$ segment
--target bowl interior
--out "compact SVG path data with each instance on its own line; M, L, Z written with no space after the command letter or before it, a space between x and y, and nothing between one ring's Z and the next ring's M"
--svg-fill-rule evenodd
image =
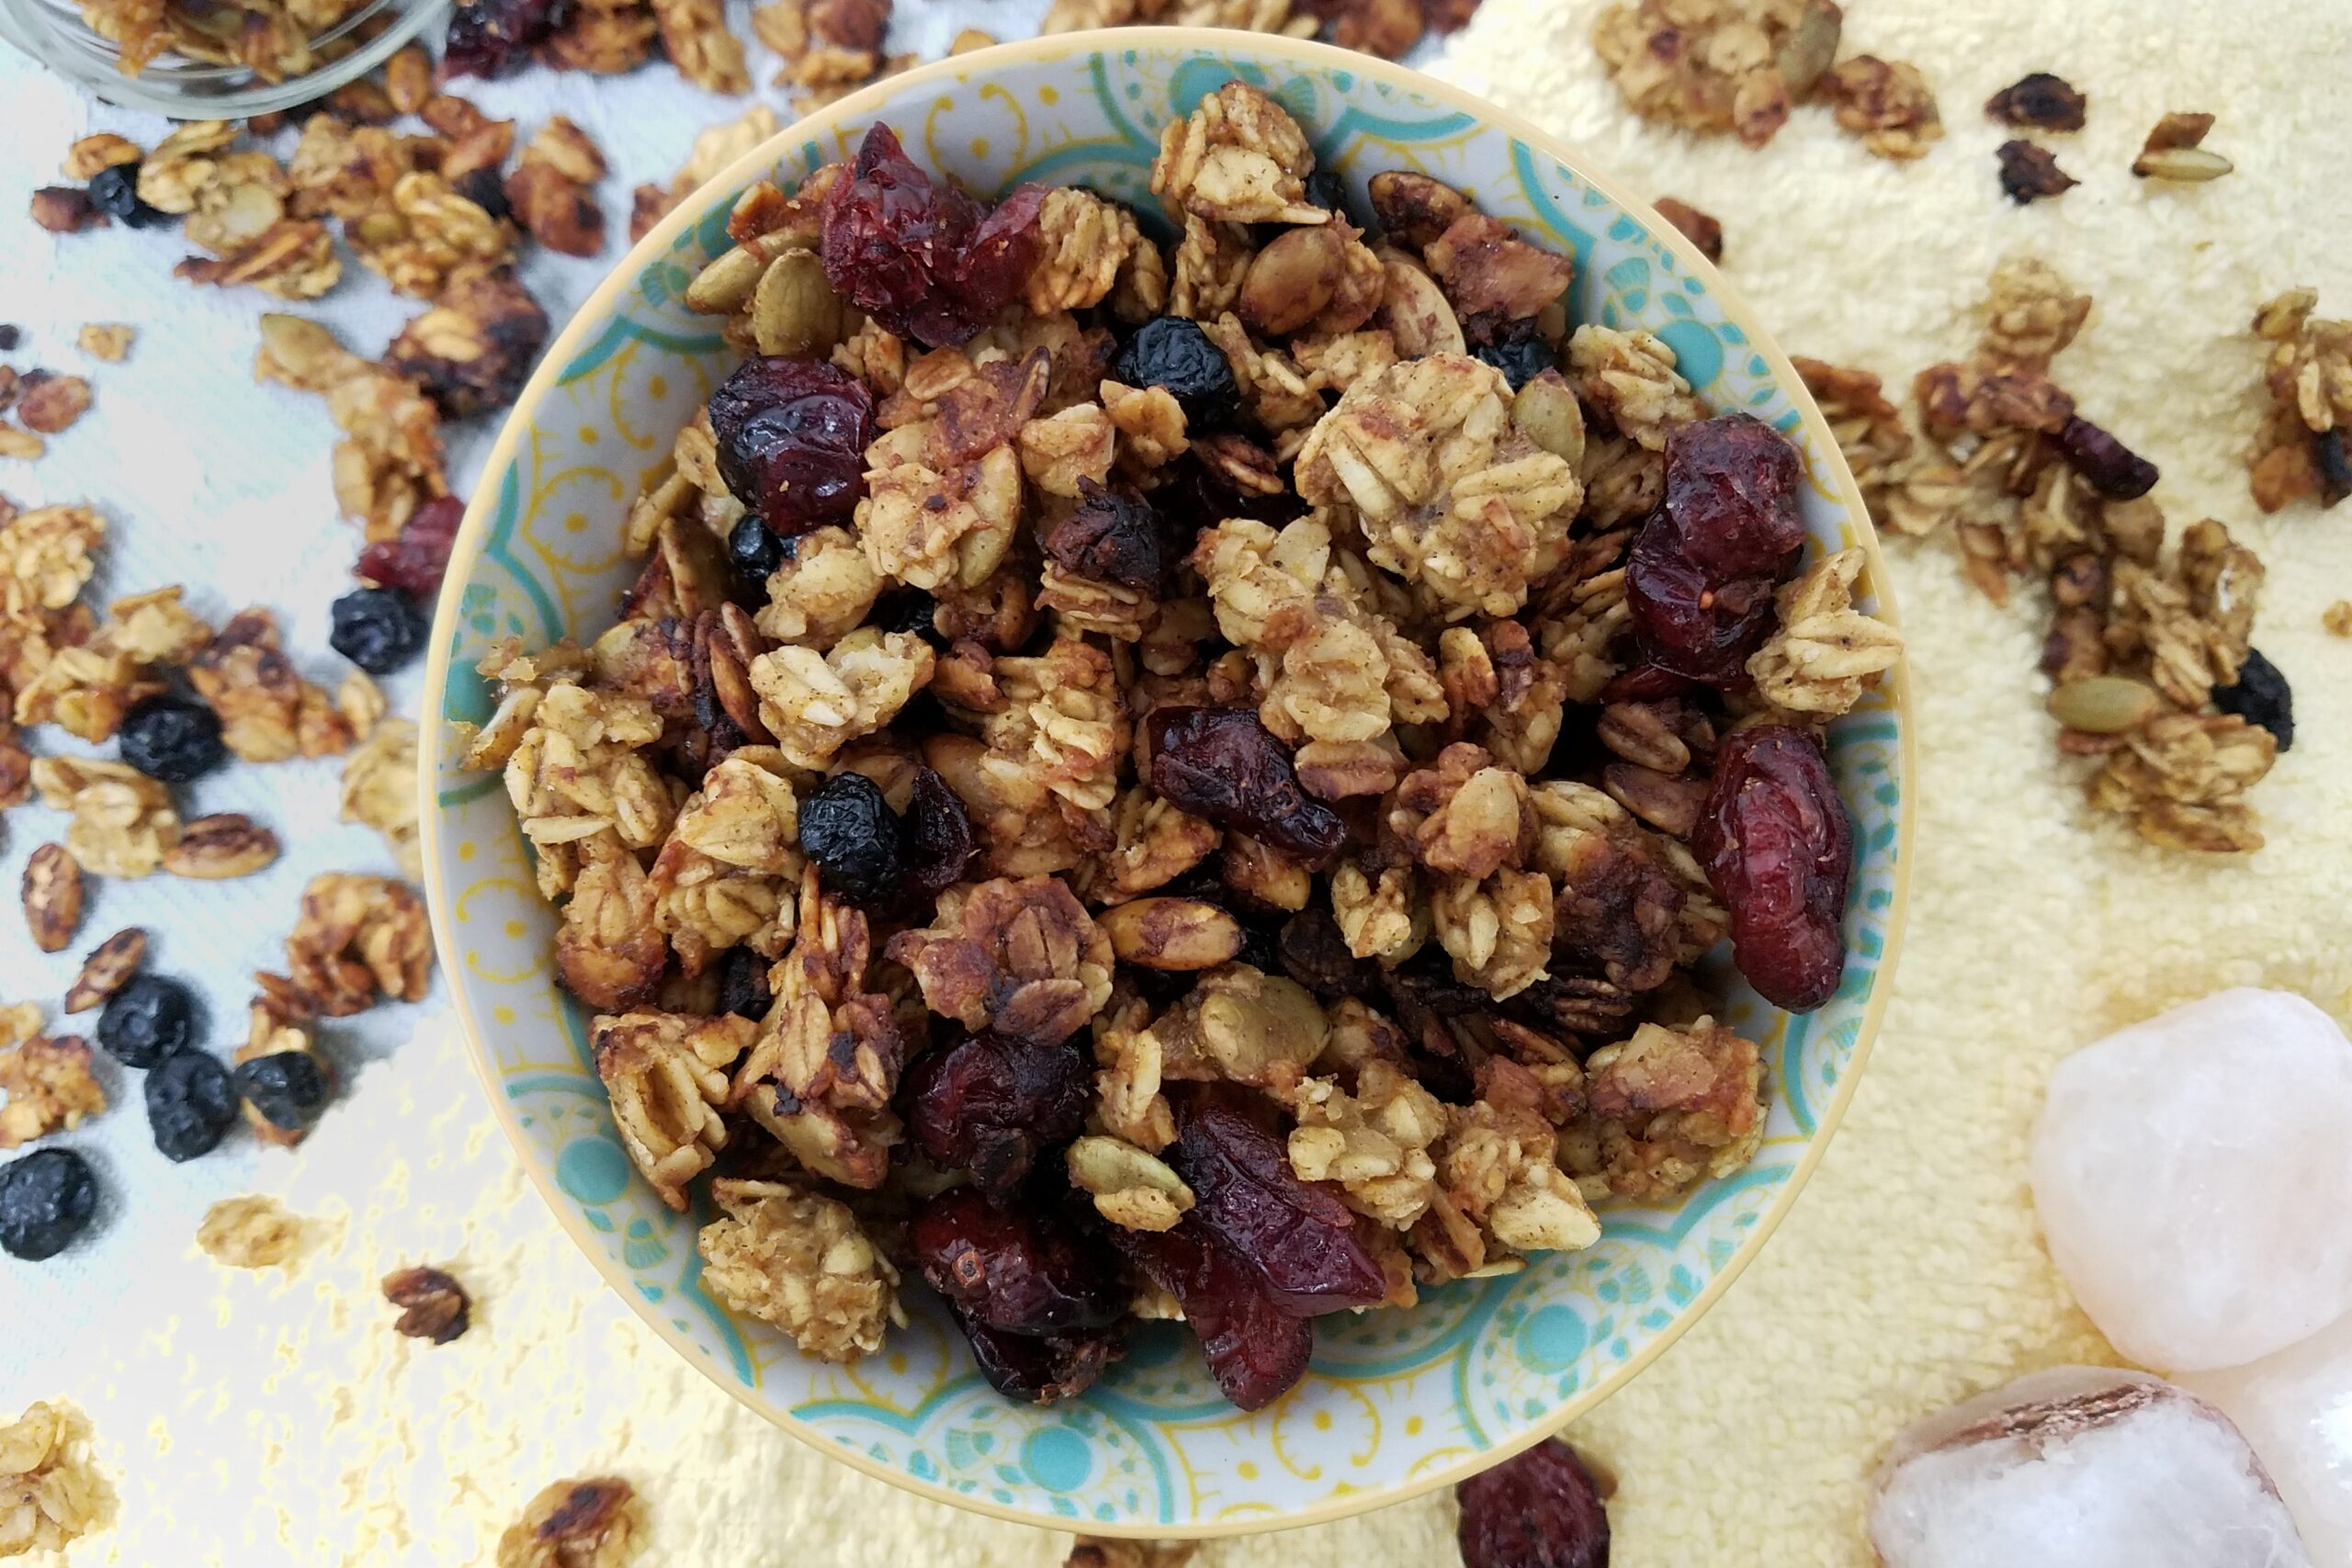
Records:
M457 772L444 734L427 741L430 884L450 972L503 1122L566 1225L647 1320L740 1398L864 1469L967 1506L1107 1532L1209 1534L1339 1515L1450 1481L1528 1443L1618 1387L1701 1312L1757 1248L1811 1168L1843 1103L1880 1004L1895 919L1905 748L1898 682L1833 728L1831 761L1857 825L1858 862L1840 993L1812 1016L1781 1015L1719 964L1730 1021L1769 1047L1769 1137L1750 1167L1667 1208L1614 1207L1590 1251L1543 1258L1521 1273L1430 1290L1416 1310L1322 1319L1310 1376L1274 1408L1246 1416L1224 1402L1179 1325L1150 1325L1110 1376L1082 1399L1046 1410L1012 1404L986 1387L942 1309L910 1291L913 1323L876 1357L846 1369L808 1360L765 1325L730 1316L700 1287L695 1216L666 1211L625 1158L586 1048L584 1015L549 975L554 915L535 893L526 848L497 778ZM650 237L565 333L502 439L460 541L437 633L444 718L479 723L490 705L471 665L492 638L518 635L527 646L604 630L635 567L617 544L627 503L735 356L681 299L698 265L728 245L723 224L734 195L771 167L788 182L844 153L876 118L896 125L918 160L991 193L1025 180L1086 185L1148 209L1148 168L1161 126L1237 75L1279 95L1362 202L1368 176L1388 167L1421 170L1473 193L1481 208L1577 259L1573 320L1645 327L1666 341L1712 409L1751 411L1789 434L1807 456L1806 524L1822 548L1871 541L1852 482L1783 358L1758 336L1679 236L1474 100L1362 57L1238 34L1137 32L1031 43L960 58L875 88L785 133Z

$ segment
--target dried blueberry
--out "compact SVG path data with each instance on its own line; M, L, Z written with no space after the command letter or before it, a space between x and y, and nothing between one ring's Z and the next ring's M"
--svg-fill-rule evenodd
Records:
M1343 216L1347 214L1347 186L1343 178L1328 166L1313 170L1304 181L1306 199L1309 204Z
M84 1157L71 1149L51 1148L36 1151L0 1168L0 1250L25 1261L41 1261L60 1252L85 1229L96 1210L97 1190L94 1174Z
M1155 595L1164 589L1170 564L1160 521L1150 502L1126 486L1107 487L1081 476L1080 503L1044 539L1046 556L1068 571L1096 581L1116 583Z
M1532 330L1532 321L1516 324L1524 330L1506 333L1472 346L1473 356L1501 370L1514 392L1545 369L1559 367L1558 354Z
M0 323L0 353L13 353L20 346L22 340L22 330L13 323Z
M1167 315L1145 323L1125 343L1113 367L1113 378L1133 387L1158 386L1166 389L1183 409L1189 434L1196 435L1229 426L1238 406L1238 392L1230 364L1195 321Z
M1306 795L1297 779L1290 753L1264 727L1253 709L1170 706L1156 708L1148 718L1153 789L1180 808L1322 866L1337 855L1345 840L1345 823L1329 807Z
M2352 495L2352 455L2348 455L2345 430L2332 427L2312 436L2313 458L2319 478L2319 492L2323 508L2331 508Z
M551 36L560 20L561 0L469 0L452 11L445 40L444 71L449 76L474 74L487 79L500 76L522 62L530 51Z
M336 599L331 606L330 646L369 674L387 674L411 662L424 649L430 629L424 615L407 594L386 588L361 588Z
M2248 723L2270 732L2277 739L2277 750L2283 753L2291 748L2294 732L2291 689L2286 676L2258 650L2249 649L2234 684L2213 686L2211 694L2214 704L2222 713L2237 715Z
M946 1168L969 1170L983 1190L1007 1194L1031 1172L1041 1152L1067 1142L1082 1131L1091 1075L1078 1048L1067 1043L1047 1045L982 1032L924 1054L907 1071L901 1097L911 1137L932 1158Z
M169 225L175 220L172 216L145 203L137 194L138 163L108 166L91 178L88 187L88 198L97 209L132 228L148 228Z
M138 702L124 716L119 733L120 760L151 777L168 783L186 783L205 775L220 766L227 756L218 716L204 703L164 694Z
M209 1053L194 1049L177 1051L164 1057L148 1075L144 1087L146 1106L155 1145L167 1158L179 1163L200 1156L215 1147L238 1117L238 1094L228 1069Z
M967 1339L977 1366L992 1388L1003 1395L1038 1404L1048 1404L1077 1395L1091 1386L1123 1349L1120 1329L1114 1327L1080 1333L1036 1337L1013 1334L991 1327L959 1309L950 1310Z
M1126 1299L1114 1261L1046 1206L1000 1207L971 1188L956 1188L929 1200L908 1229L909 1245L927 1283L976 1320L1008 1333L1038 1336L1106 1327L1125 1315Z
M865 450L875 435L872 395L857 378L830 363L761 356L745 361L708 400L720 474L735 496L779 537L791 537L830 525L849 525L865 490Z
M899 851L899 826L878 786L861 773L845 771L821 784L799 807L798 829L801 848L821 869L824 887L864 908L888 906L899 894L903 865Z
M1457 1540L1464 1568L1607 1568L1611 1536L1603 1502L1589 1472L1566 1442L1551 1438L1460 1484L1456 1491L1461 1511Z
M195 1027L195 1006L191 993L181 982L159 976L143 974L135 976L113 993L99 1019L96 1032L100 1044L126 1066L147 1070L188 1044Z
M907 811L901 819L902 855L908 888L923 898L933 898L961 879L978 852L977 835L962 801L937 773L927 766L916 768Z
M728 948L718 962L718 1011L756 1021L765 1018L772 999L769 979L770 962L748 947Z
M331 1094L331 1082L317 1058L305 1052L288 1051L254 1058L237 1065L230 1076L238 1094L272 1125L289 1131L303 1131L315 1123L325 1108Z
M786 558L783 542L768 530L763 521L755 513L748 513L730 531L728 540L729 558L741 586L748 588L763 587L768 578L778 570Z

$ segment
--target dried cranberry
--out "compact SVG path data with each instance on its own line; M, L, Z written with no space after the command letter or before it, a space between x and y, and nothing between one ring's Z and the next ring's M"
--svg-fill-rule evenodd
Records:
M1373 996L1380 985L1380 968L1374 961L1355 957L1331 912L1317 904L1293 917L1283 925L1276 942L1281 967L1292 979L1326 1001Z
M1168 802L1219 826L1244 833L1319 866L1329 863L1343 845L1346 826L1334 811L1306 795L1297 780L1290 754L1250 709L1166 706L1153 710L1148 718L1152 788Z
M1803 471L1797 451L1777 430L1752 416L1731 413L1674 429L1667 439L1664 508L1679 533L1681 552L1713 587L1749 577L1783 578L1794 564L1806 536L1797 501Z
M719 471L736 497L779 537L788 538L831 524L849 525L864 491L865 449L875 436L872 396L857 378L831 363L755 356L738 368L709 399L708 411L715 436Z
M846 770L825 782L799 806L797 827L799 845L822 873L824 886L864 908L883 908L895 902L901 890L900 826L878 786L864 774Z
M1984 105L1987 116L1995 120L2015 126L2052 130L2079 130L2086 122L2086 98L2062 78L2048 73L2032 73L1992 96Z
M561 22L562 0L469 0L453 10L446 37L442 70L448 77L472 74L489 78L501 76L522 62L529 51L547 39Z
M1306 1371L1315 1342L1312 1322L1282 1311L1259 1279L1214 1238L1196 1218L1189 1215L1173 1229L1157 1233L1112 1228L1108 1234L1113 1245L1153 1284L1175 1297L1202 1348L1209 1371L1227 1398L1244 1412L1264 1408L1291 1389Z
M1636 643L1649 662L1667 673L1718 686L1733 686L1744 680L1746 661L1770 636L1773 624L1773 580L1755 577L1721 581L1713 579L1685 551L1683 536L1668 513L1655 513L1635 539L1625 571L1626 600Z
M915 1141L935 1160L947 1167L969 1170L984 1190L1007 1193L1029 1173L1041 1152L1070 1140L1082 1131L1091 1077L1081 1053L1069 1043L1047 1045L982 1032L923 1055L908 1070L903 1091L907 1117Z
M2113 435L2078 415L2074 415L2060 428L2054 439L2064 457L2098 493L2110 500L2135 500L2152 489L2159 478L2158 467L2136 455Z
M1690 694L1698 689L1698 683L1654 664L1642 663L1623 671L1605 684L1597 700L1603 704L1658 701Z
M1810 1010L1826 1003L1837 989L1845 962L1841 928L1852 868L1852 829L1819 743L1805 730L1767 724L1736 732L1718 748L1711 792L1691 841L1729 913L1735 961L1763 998L1790 1010Z
M1126 1297L1114 1260L1046 1206L1000 1207L972 1188L954 1188L930 1200L914 1217L908 1234L913 1258L927 1282L963 1312L989 1326L1013 1334L1039 1336L1105 1327L1125 1316Z
M1611 1533L1604 1506L1592 1476L1566 1443L1553 1438L1458 1485L1460 1517L1457 1539L1464 1568L1607 1568Z
M1185 414L1188 433L1194 436L1230 426L1239 407L1239 392L1229 361L1198 324L1182 317L1162 316L1145 323L1125 343L1113 367L1113 378L1129 386L1160 386L1175 398Z
M750 948L737 947L727 949L719 960L718 1011L756 1021L765 1018L773 998L768 977L770 962Z
M965 806L939 774L929 767L916 768L908 808L901 819L901 858L907 886L922 898L933 898L961 879L978 852L977 837Z
M1003 1395L1038 1404L1048 1404L1075 1396L1091 1386L1122 1350L1122 1335L1116 1328L1045 1337L1022 1336L995 1329L959 1310L952 1313L970 1345L977 1366L989 1385Z
M1193 1189L1197 1220L1261 1278L1273 1303L1295 1315L1309 1316L1377 1303L1389 1292L1383 1269L1355 1238L1352 1214L1332 1192L1300 1180L1291 1170L1283 1143L1253 1114L1254 1107L1237 1094L1206 1090L1185 1099L1179 1114L1178 1136L1165 1157Z
M377 586L400 590L422 601L429 601L440 586L465 510L465 502L454 496L443 496L425 502L409 519L398 535L388 540L368 544L361 550L355 575Z
M1157 594L1164 588L1170 566L1159 518L1148 501L1126 486L1107 487L1081 477L1080 504L1044 539L1045 553L1062 568L1080 576Z
M1020 186L991 212L954 186L939 184L909 159L891 127L876 123L864 138L849 177L839 179L827 194L822 213L821 257L828 279L835 289L888 330L931 347L962 344L977 333L1019 291L1035 265L1042 241L1036 221L1045 193L1040 186Z
M2248 723L2270 732L2277 740L2277 750L2282 753L2291 749L2294 732L2291 689L2285 675L2258 650L2250 649L2241 665L2236 683L2211 687L2213 704L2223 713L2239 716Z

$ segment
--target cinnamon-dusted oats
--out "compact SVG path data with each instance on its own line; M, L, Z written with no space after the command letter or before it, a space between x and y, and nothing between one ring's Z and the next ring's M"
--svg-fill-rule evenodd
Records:
M1629 1040L1596 1050L1584 1063L1588 1119L1571 1127L1564 1140L1563 1160L1590 1198L1610 1194L1644 1201L1668 1200L1708 1175L1724 1176L1743 1167L1759 1146L1763 1132L1763 1068L1758 1045L1703 1016L1685 1028L1643 1024Z
M107 1108L106 1095L90 1072L91 1050L85 1039L74 1034L51 1038L38 1035L0 1051L0 1089L8 1098L0 1108L0 1150L11 1149L61 1130L72 1130L86 1116L100 1113Z
M40 1551L61 1552L72 1542L108 1524L117 1506L116 1496L97 1468L91 1451L92 1431L89 1421L75 1406L63 1402L36 1402L13 1422L0 1428L0 1556Z
M2217 853L2250 853L2265 841L2244 798L2246 790L2267 775L2277 755L2277 741L2270 733L2230 714L2164 713L2125 737L2087 786L2092 806L2127 817L2143 838L2161 847Z
M301 678L284 654L275 615L265 608L249 608L233 616L189 664L190 683L221 720L223 741L233 754L245 761L262 762L340 753L353 741L350 723L322 691Z
M2267 344L2264 381L2270 399L2259 436L2247 457L2253 496L2265 512L2276 511L2302 497L2315 495L2323 507L2332 507L2352 492L2352 457L2347 457L2347 441L2352 441L2352 322L2316 318L2317 291L2302 288L2287 291L2262 305L2254 319L2255 334Z
M1544 1090L1532 1071L1508 1057L1495 1056L1481 1065L1476 1073L1477 1098L1468 1106L1448 1108L1448 1129L1432 1149L1439 1181L1429 1208L1408 1233L1418 1276L1430 1284L1469 1275L1532 1251L1582 1248L1599 1239L1599 1226L1578 1189L1555 1160L1557 1133L1544 1113Z
M751 85L741 44L728 28L724 7L715 0L650 0L666 54L687 81L711 93L732 94L747 92Z
M464 270L493 267L513 259L514 230L457 189L444 175L420 170L402 174L362 212L345 220L344 236L364 265L384 276L396 292L426 299L438 296L452 276Z
M1100 1010L1109 994L1113 953L1109 941L1064 885L1052 877L1035 876L1021 880L1001 879L952 888L939 897L937 913L929 928L903 931L889 941L888 955L912 971L932 1010L967 1024L1049 1043L1067 1039Z
M328 873L313 878L304 890L300 916L285 943L289 978L322 1017L345 1017L365 1010L381 998L414 1002L424 997L432 963L432 942L422 899L405 885L386 877Z
M711 1188L724 1216L705 1226L698 1239L706 1285L720 1301L781 1328L807 1354L828 1361L852 1362L880 1348L886 1325L906 1321L897 1298L898 1272L872 1244L847 1206L805 1187L781 1181L718 1180Z
M1627 105L1642 116L1702 132L1732 132L1751 148L1766 144L1786 120L1793 102L1806 96L1835 55L1840 31L1840 9L1827 0L1767 0L1762 4L1742 4L1737 0L1641 0L1610 6L1597 20L1592 39Z
M1782 709L1829 718L1851 710L1866 688L1898 660L1902 648L1900 635L1884 622L1854 608L1851 592L1865 562L1861 550L1850 547L1821 558L1792 581L1782 585L1776 595L1777 629L1747 665L1760 694Z
M1151 189L1172 217L1194 217L1209 222L1320 224L1330 220L1331 213L1305 200L1304 178L1314 169L1314 154L1296 121L1267 95L1243 82L1234 81L1202 100L1190 116L1166 128L1151 171Z
M1091 1135L1074 1140L1065 1155L1071 1185L1091 1196L1095 1209L1110 1223L1131 1230L1163 1231L1173 1228L1195 1202L1192 1190L1170 1167L1151 1154L1116 1137Z
M96 759L38 758L34 761L31 778L46 807L72 813L64 845L84 872L132 880L156 872L181 835L180 820L166 786L125 764Z
M616 1125L630 1157L668 1206L684 1213L686 1183L707 1168L728 1139L719 1111L729 1092L728 1071L751 1046L759 1031L752 1021L732 1016L700 1018L656 1012L598 1016L590 1029L596 1070L611 1097Z
M1298 1123L1287 1141L1291 1167L1303 1180L1336 1182L1351 1208L1397 1230L1408 1229L1422 1216L1436 1194L1436 1168L1427 1150L1448 1130L1445 1106L1396 1065L1376 1060L1363 1065L1352 1091L1334 1078L1306 1078L1294 1094Z

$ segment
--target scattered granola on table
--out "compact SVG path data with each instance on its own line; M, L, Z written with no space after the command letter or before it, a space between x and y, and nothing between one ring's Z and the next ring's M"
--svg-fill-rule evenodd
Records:
M246 1194L220 1200L209 1206L197 1232L197 1245L205 1255L224 1267L245 1269L287 1266L300 1254L304 1237L304 1221L272 1196Z
M2268 345L2263 380L2270 398L2259 435L2247 458L2253 497L2264 512L2275 512L2304 497L2315 497L2321 508L2333 508L2352 491L2352 321L2316 318L2317 290L2295 288L2261 305L2253 320L2256 335Z
M502 1533L496 1548L495 1568L625 1568L639 1554L645 1531L644 1508L627 1480L607 1476L552 1483L531 1499L519 1521Z
M685 299L745 351L615 526L644 567L593 643L491 649L492 716L464 740L467 766L501 772L559 922L555 972L594 1011L594 1055L631 1160L673 1208L706 1182L720 1212L699 1241L715 1297L832 1360L875 1353L916 1278L944 1296L994 1387L1041 1403L1082 1391L1118 1353L1137 1298L1190 1318L1228 1398L1258 1409L1303 1375L1318 1314L1415 1301L1418 1289L1598 1240L1597 1200L1665 1201L1754 1154L1767 1098L1760 1049L1693 1007L1688 968L1721 940L1768 999L1810 1010L1837 987L1852 845L1823 739L1901 657L1894 630L1868 614L1861 551L1806 554L1796 449L1757 419L1709 413L1656 336L1566 320L1572 265L1419 175L1374 180L1374 235L1329 207L1306 132L1271 97L1234 82L1165 130L1151 185L1182 237L1171 254L1091 192L1022 187L990 207L926 176L885 126L794 192L757 183ZM1767 842L1804 857L1802 886L1772 881L1754 855ZM1050 1272L1048 1298L997 1288L1006 1269Z
M79 1035L37 1036L0 1050L0 1089L9 1097L0 1108L0 1150L11 1149L59 1131L74 1129L86 1117L106 1110L106 1095L90 1072L91 1052L87 1042Z
M88 1418L71 1404L36 1402L10 1424L0 1427L0 1558L35 1552L60 1552L82 1536L106 1527L118 1505L114 1493L97 1469L91 1452L92 1431Z
M380 1285L387 1301L402 1310L393 1327L405 1337L426 1339L435 1345L446 1345L465 1335L469 1325L469 1300L462 1286L447 1271L429 1266L413 1266L386 1276Z

